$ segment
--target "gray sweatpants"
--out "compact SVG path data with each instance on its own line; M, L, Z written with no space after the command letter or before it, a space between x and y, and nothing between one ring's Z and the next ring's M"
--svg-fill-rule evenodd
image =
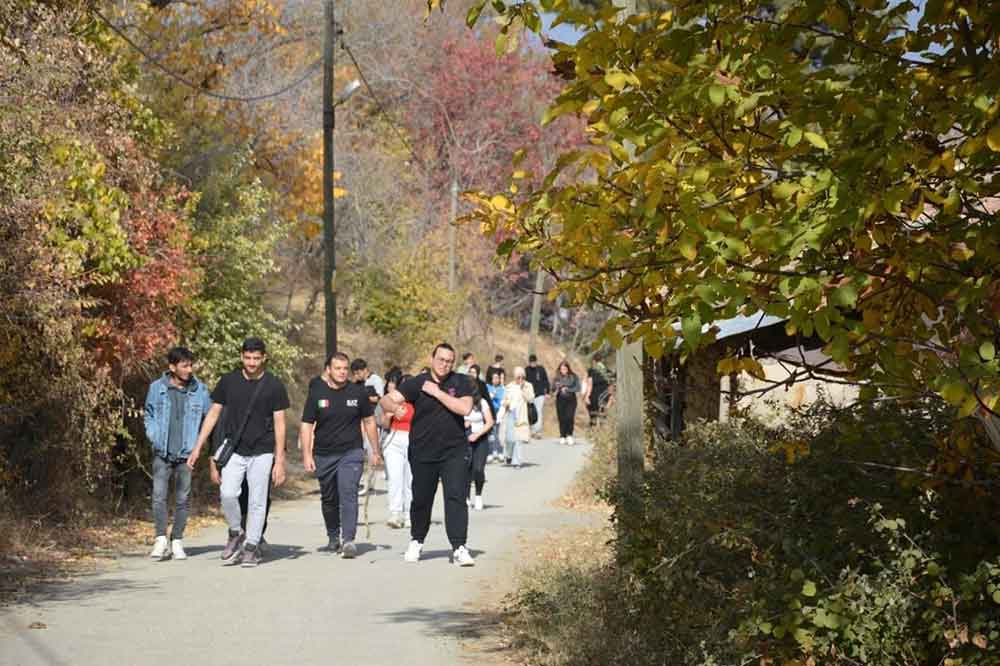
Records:
M246 531L246 543L254 545L259 543L264 525L269 483L274 457L272 453L246 456L234 453L222 470L220 492L222 509L230 530L237 531L241 529L242 514L239 501L243 479L247 479L249 489L248 512Z
M316 471L321 493L321 506L328 537L334 540L341 538L344 543L355 541L358 519L358 486L362 473L365 456L364 448L357 448L342 454L323 455L315 454Z

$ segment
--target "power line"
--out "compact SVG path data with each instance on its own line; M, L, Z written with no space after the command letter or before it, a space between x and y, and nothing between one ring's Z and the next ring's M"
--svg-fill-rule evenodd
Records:
M313 75L322 66L322 59L318 59L311 64L299 78L278 90L263 95L247 96L235 96L212 92L186 79L181 75L173 71L152 55L133 41L129 36L116 26L99 11L93 8L94 14L106 25L132 48L139 53L148 61L172 79L195 91L199 94L227 101L246 103L256 102L281 96L300 85Z
M341 45L353 63L359 74L360 78L368 92L375 102L377 112L381 114L388 120L391 127L396 135L407 149L411 156L426 173L427 167L421 158L418 157L409 141L400 129L398 124L395 120L386 110L383 104L375 93L358 61L342 36L341 38Z

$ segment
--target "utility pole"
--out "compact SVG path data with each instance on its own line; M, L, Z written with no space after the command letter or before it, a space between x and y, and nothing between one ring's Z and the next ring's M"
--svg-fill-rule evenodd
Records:
M456 273L456 228L457 220L458 184L457 175L453 175L451 186L451 211L448 240L449 244L449 274L448 287L449 293L454 294L457 286Z
M644 414L644 359L642 341L624 342L616 353L616 365L617 385L615 395L617 409L618 481L620 493L619 514L620 518L618 522L620 543L627 543L629 532L637 528L642 519L641 489L643 481L645 458ZM624 21L637 12L637 0L615 0L616 5L623 8L619 18ZM635 146L628 142L626 146L631 158L635 158ZM626 553L619 552L620 559Z
M336 283L335 232L333 177L335 111L334 106L334 43L338 32L334 16L334 0L325 0L324 11L325 27L324 56L323 105L323 225L325 260L323 278L325 321L325 345L327 358L337 350L337 319L336 308L337 304Z
M528 351L529 355L536 353L536 347L540 324L541 309L545 277L545 273L540 267L536 273L530 325L530 333Z

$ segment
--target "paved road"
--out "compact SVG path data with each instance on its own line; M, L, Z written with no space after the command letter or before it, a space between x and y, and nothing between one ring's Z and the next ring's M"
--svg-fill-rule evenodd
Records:
M460 643L478 632L484 623L476 608L489 590L503 583L519 562L519 544L548 530L586 520L576 514L554 508L551 502L565 490L589 447L564 447L547 440L529 445L527 458L532 464L518 471L491 464L487 469L486 511L471 514L469 547L478 559L475 568L459 568L449 563L450 548L444 533L440 495L421 563L408 565L401 559L409 534L376 523L357 560L346 560L316 551L325 539L317 494L273 507L267 539L273 543L269 560L255 570L220 566L221 530L207 530L187 541L188 561L151 562L143 553L122 557L111 570L70 583L51 585L26 602L0 611L0 664L32 665L185 664L313 664L352 663L404 665L484 663L483 654L472 656ZM373 521L385 518L385 493L374 496L369 510ZM39 622L47 628L29 628Z

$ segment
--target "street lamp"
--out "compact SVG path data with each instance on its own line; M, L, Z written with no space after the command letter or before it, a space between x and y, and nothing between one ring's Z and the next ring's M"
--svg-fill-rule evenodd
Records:
M335 108L344 102L361 87L361 82L356 79L350 82L335 101L334 96L334 40L342 34L342 29L334 21L333 0L326 0L325 7L324 76L323 95L323 197L324 201L323 224L325 257L324 278L325 342L327 358L337 350L335 226L333 179Z

